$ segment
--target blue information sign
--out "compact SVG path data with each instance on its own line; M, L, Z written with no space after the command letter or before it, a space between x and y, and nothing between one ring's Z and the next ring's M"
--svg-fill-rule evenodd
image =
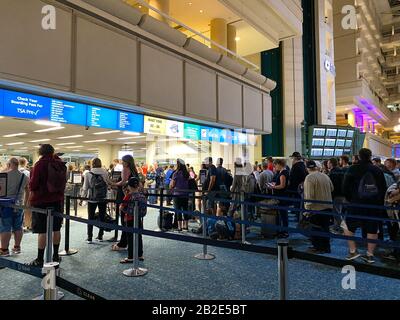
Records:
M144 116L139 114L132 113L120 111L118 113L118 130L122 130L127 131L142 133L144 132Z
M50 117L50 106L51 100L50 98L33 95L29 94L10 91L4 89L4 115L6 116L18 118L24 118L38 120L48 120Z
M109 129L118 130L118 111L116 110L93 106L88 106L87 111L87 126L91 127L104 128Z
M4 90L1 90L0 88L0 115L3 115L4 113Z
M52 99L51 102L50 120L54 122L77 125L86 126L86 119L87 105L61 100Z

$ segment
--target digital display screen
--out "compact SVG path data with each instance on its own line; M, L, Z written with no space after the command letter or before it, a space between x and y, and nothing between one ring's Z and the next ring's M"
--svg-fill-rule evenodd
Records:
M3 115L4 113L4 91L0 89L0 115Z
M312 146L319 146L323 147L324 145L325 140L323 139L315 139L315 137L312 141Z
M323 149L312 149L311 152L311 156L314 157L322 157L323 153Z
M185 139L196 140L194 141L200 140L200 126L198 125L184 123L184 137Z
M336 143L336 147L343 147L341 148L345 147L345 140L341 139L338 139Z
M344 151L343 149L336 149L335 152L335 157L339 157L343 155Z
M341 138L346 138L347 136L347 130L338 130L338 137Z
M314 128L313 132L313 136L320 137L325 137L325 132L327 131L323 128Z
M351 148L352 146L352 140L346 140L345 147L347 148Z
M232 143L235 144L246 145L247 143L247 135L245 133L234 131L233 134L233 138Z
M118 128L118 111L116 110L93 106L88 106L87 113L87 126L91 127L104 128L108 129L117 130Z
M223 143L227 143L232 144L233 139L233 135L231 130L223 129L225 130L219 130L219 142Z
M54 122L77 125L86 126L86 117L87 107L86 105L62 100L51 99L50 120Z
M334 151L336 150L332 149L324 149L324 157L330 157L334 156Z
M347 133L347 138L353 138L354 136L354 131L353 130L349 130Z
M336 140L334 139L326 139L325 142L325 146L328 147L334 147L336 144Z
M148 116L144 116L144 132L149 134L158 135L165 135L166 133L166 120L158 118Z
M337 129L327 129L327 133L326 136L329 137L336 137L337 135Z
M349 149L345 149L343 153L345 155L350 155L351 154L351 150Z
M10 91L4 90L4 110L3 114L10 117L30 119L37 120L48 120L50 117L50 106L51 100L50 98L33 95L29 94Z
M132 113L128 112L120 111L118 113L118 130L128 131L132 132L143 133L144 131L144 116L139 114Z

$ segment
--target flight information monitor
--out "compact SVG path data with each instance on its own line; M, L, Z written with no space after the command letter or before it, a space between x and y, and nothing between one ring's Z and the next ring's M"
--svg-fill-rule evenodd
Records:
M313 136L318 137L325 137L325 132L326 132L325 128L314 128L313 132Z
M115 130L118 130L118 111L116 110L93 106L88 106L87 115L87 126L92 127L103 128Z
M72 124L77 125L86 126L86 118L87 106L83 104L78 103L70 102L63 100L51 99L50 112L50 121L57 122L67 124Z

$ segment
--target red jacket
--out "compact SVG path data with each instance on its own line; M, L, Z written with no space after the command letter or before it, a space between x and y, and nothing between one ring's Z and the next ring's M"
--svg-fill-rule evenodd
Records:
M29 186L30 190L30 205L34 207L35 206L39 206L45 204L60 202L63 202L64 198L64 192L56 193L50 193L47 187L48 169L48 165L50 161L62 161L58 156L54 155L55 156L42 156L40 160L36 163L31 173Z

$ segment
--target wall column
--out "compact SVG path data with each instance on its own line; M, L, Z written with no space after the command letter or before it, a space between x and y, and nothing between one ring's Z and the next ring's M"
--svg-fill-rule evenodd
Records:
M114 158L113 156L112 147L111 145L99 145L98 150L98 156L99 158L102 162L103 167L104 167L108 168Z
M32 155L32 159L33 165L38 161L40 157L38 153L38 149L34 151Z
M154 7L164 13L168 15L169 15L170 11L170 1L168 0L150 0L150 5ZM168 20L159 14L152 10L150 10L149 15L159 20L168 24L169 24L169 20Z
M232 25L228 25L227 28L227 48L231 51L237 53L237 42L236 38L237 34L236 31L236 27ZM233 55L229 54L228 55L229 57L234 58L235 58Z
M227 37L228 29L226 20L221 18L216 18L212 20L211 21L211 40L226 48L227 46ZM226 55L226 52L217 47L211 44L211 48L221 53L222 54Z

